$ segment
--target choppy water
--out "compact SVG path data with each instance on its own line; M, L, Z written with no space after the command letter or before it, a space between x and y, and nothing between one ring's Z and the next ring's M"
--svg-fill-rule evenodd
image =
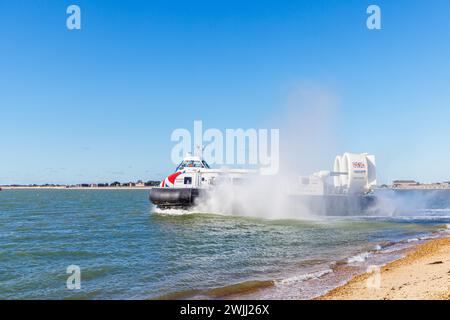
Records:
M402 254L402 250L423 237L434 236L437 230L442 230L450 221L450 192L427 194L420 206L416 203L402 212L394 211L387 216L331 218L312 220L267 220L255 218L206 214L166 214L154 213L146 190L2 190L0 194L0 299L58 299L65 298L102 299L139 299L165 297L208 298L248 297L253 298L311 298L339 284L351 275L362 270L369 263L381 264ZM70 264L81 267L81 290L66 289L66 269ZM411 204L418 196L407 193L402 201Z

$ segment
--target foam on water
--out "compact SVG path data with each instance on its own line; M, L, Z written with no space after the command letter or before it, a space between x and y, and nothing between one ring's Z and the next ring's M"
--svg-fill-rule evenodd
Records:
M359 254L358 254L354 256L348 258L347 260L348 264L361 263L367 260L371 255L371 253L369 252L364 252Z
M279 280L278 280L274 283L277 285L283 285L306 281L307 280L316 279L328 274L333 273L333 270L329 269L323 269L325 270L321 270L309 273L299 275L290 277L285 279Z
M172 208L168 209L163 209L155 207L153 210L153 213L161 215L171 215L178 216L192 214L196 212L184 209L176 209Z

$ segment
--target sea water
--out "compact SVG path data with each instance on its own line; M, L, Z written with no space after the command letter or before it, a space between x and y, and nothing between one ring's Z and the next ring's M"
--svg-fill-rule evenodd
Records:
M319 217L311 219L261 219L256 212L254 217L182 211L158 211L149 203L147 190L2 190L0 194L0 299L107 299L210 298L214 299L243 298L310 299L342 283L354 274L362 272L370 265L381 265L401 256L413 245L444 232L450 223L450 191L426 195L426 201L420 205L415 204L402 211L395 210L371 216L335 217ZM72 265L80 267L80 290L67 288L67 268ZM402 195L404 199L418 199L410 194Z

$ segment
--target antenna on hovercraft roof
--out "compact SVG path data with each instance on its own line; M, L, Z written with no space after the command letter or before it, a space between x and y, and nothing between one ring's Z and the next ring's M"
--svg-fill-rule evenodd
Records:
M197 154L196 155L202 159L203 159L203 152L205 148L205 146L199 145L197 145L196 148L197 152L196 152Z

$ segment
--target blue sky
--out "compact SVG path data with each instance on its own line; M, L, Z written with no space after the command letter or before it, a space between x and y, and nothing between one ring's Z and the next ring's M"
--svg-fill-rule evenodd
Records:
M170 133L177 128L192 128L193 120L202 120L205 127L224 128L271 128L271 120L283 111L298 83L310 83L338 97L339 108L333 121L338 140L332 150L375 153L377 157L379 179L383 182L401 178L411 178L423 181L450 180L450 150L447 146L450 135L450 61L450 3L444 0L426 1L210 1L76 1L11 1L0 1L0 183L69 183L158 179L174 168L170 160ZM382 30L371 31L366 28L366 9L369 4L379 4L382 14ZM71 4L79 4L82 14L82 30L70 31L66 28L66 8ZM331 152L323 160L331 165L333 158Z

